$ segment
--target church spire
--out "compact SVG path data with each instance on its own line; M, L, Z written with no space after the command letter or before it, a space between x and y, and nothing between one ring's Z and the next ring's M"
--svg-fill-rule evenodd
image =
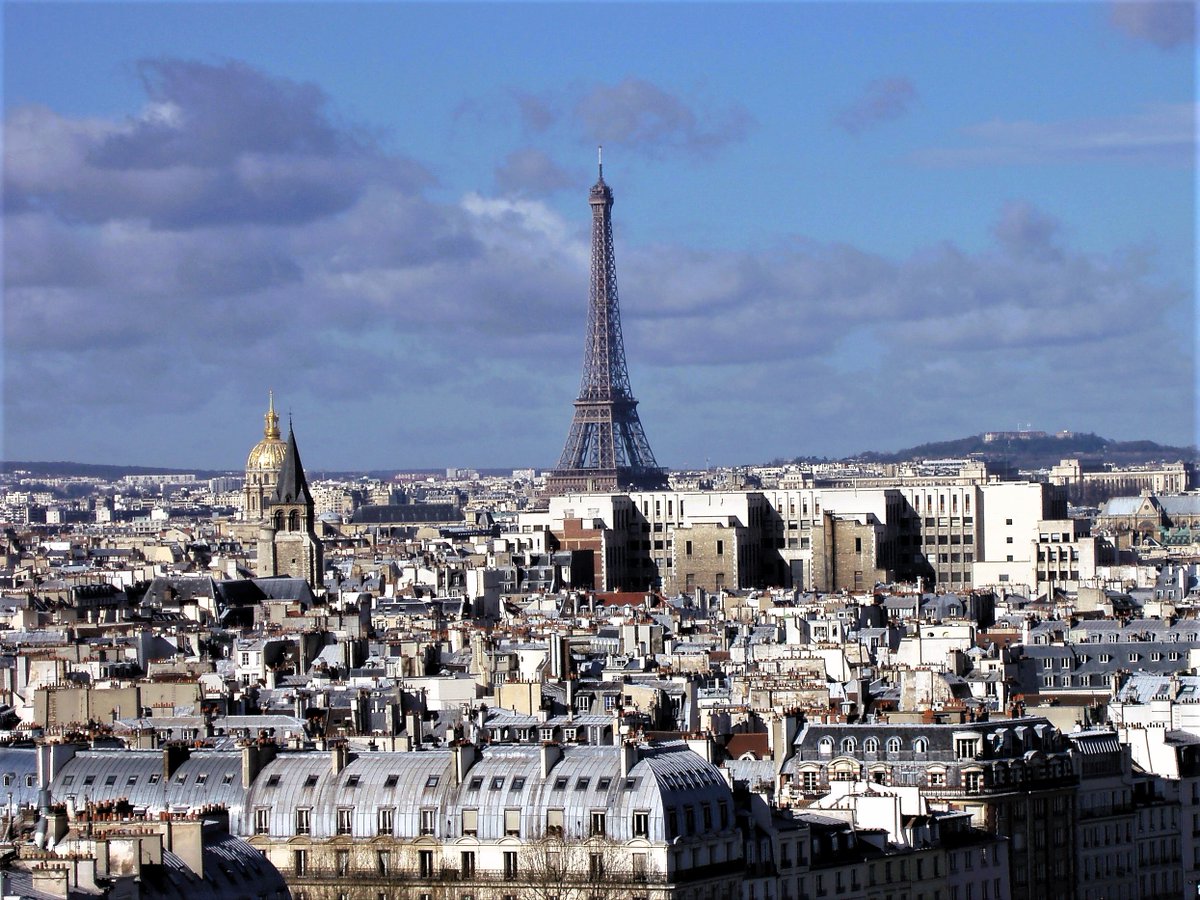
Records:
M275 411L273 403L273 390L269 390L269 408L264 417L265 422L264 429L264 437L268 440L278 440L282 436L279 427L279 418Z
M274 493L271 499L272 504L305 502L311 504L312 499L298 451L294 432L289 422L289 433L283 461Z

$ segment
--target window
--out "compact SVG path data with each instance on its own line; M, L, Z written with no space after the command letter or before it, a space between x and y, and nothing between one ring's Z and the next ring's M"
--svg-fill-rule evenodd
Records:
M592 852L589 856L589 876L592 881L598 881L602 879L605 873L604 858L602 853Z
M475 776L470 779L468 789L472 791L477 791L481 789L483 780L482 776Z
M311 832L311 810L308 808L296 808L294 815L295 835L309 835Z
M554 790L566 790L568 783L568 777L557 777L554 784Z
M492 778L490 785L490 790L501 790L503 787L505 779L502 775Z
M424 879L428 879L433 877L433 850L419 850L419 869L420 877Z
M596 789L598 791L607 791L611 785L612 779L607 777L598 778Z
M267 787L277 787L280 781L280 774L274 774L268 777L266 784ZM180 776L179 783L183 782L185 776Z
M546 813L546 832L547 836L554 836L561 837L563 833L564 810L560 809L548 809Z
M318 775L314 774L309 774L306 778L303 787L307 789L315 787L318 781Z
M520 837L520 809L505 809L504 814L504 832L506 836Z
M887 742L887 751L890 753L899 753L902 745L899 737L892 737Z
M336 834L341 835L350 835L352 832L352 816L353 810L350 808L338 808L336 814Z
M161 773L152 773L149 777L148 782L153 785L159 783L161 777Z
M202 773L197 775L195 782L196 785L202 785L206 782L208 777L207 773Z
M437 786L439 781L439 776L435 774L428 776L425 785L426 788L432 788Z
M389 807L385 807L377 809L377 835L392 835L394 828L394 809Z
M336 871L339 876L344 876L349 873L350 865L350 855L348 850L337 850L335 853L335 867Z
M463 809L461 815L461 828L463 836L476 836L478 833L478 809Z
M295 875L302 876L307 873L307 851L303 849L293 850L293 871Z
M378 850L376 856L376 865L377 873L382 876L388 876L390 869L390 852L386 850Z
M384 787L387 788L392 788L396 786L398 782L398 774L390 774L385 778Z
M526 778L519 776L513 778L510 786L510 790L515 791L519 791L523 789L526 783Z
M255 811L254 826L254 833L262 835L269 834L270 816L270 810L267 808L257 808Z
M576 780L575 791L585 791L588 787L590 782L589 778L583 777Z
M361 777L357 774L352 774L347 777L345 784L345 788L354 788L358 786Z
M648 829L649 815L648 811L635 811L633 815L633 827L632 829L634 837L648 837Z
M590 834L593 836L604 836L606 828L606 813L603 811L593 811L591 814L591 827Z
M723 540L717 540L716 545L716 555L723 555Z
M475 863L476 859L474 851L462 851L460 857L460 873L463 880L474 878L475 874Z
M516 878L518 873L517 852L513 851L504 851L503 856L503 863L504 877L511 879Z
M419 833L422 835L432 835L435 833L436 819L436 809L428 808L422 808L420 815L420 826Z

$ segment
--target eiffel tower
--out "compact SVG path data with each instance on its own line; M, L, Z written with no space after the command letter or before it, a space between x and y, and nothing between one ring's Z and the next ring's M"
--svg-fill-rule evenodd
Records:
M602 156L598 157L599 179L590 189L589 200L592 216L590 291L582 383L568 437L557 467L547 477L546 494L555 495L576 492L611 492L629 489L650 490L667 487L666 472L657 465L642 427L628 377L619 312L611 215L614 194L603 178Z

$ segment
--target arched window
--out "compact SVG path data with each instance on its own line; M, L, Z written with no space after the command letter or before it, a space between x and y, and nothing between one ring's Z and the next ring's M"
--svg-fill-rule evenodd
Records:
M284 526L284 514L282 510L275 512L274 519L274 526L276 531L282 530Z
M927 740L923 738L916 738L913 743L913 752L917 754L923 754L927 752Z
M841 742L841 752L847 754L851 754L855 752L857 745L857 743L855 739L851 737L846 737Z
M872 737L865 740L864 743L864 751L868 753L878 753L878 740Z
M288 531L300 531L300 515L298 510L292 510L289 515L289 520Z
M887 742L887 751L890 753L899 753L902 745L900 737L892 737Z
M818 747L819 753L823 756L827 756L832 755L834 743L832 738L828 737L825 737L820 740Z

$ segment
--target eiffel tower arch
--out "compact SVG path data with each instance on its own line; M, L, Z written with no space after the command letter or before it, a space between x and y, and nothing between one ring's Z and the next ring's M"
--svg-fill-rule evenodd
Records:
M658 466L643 429L629 383L619 311L611 214L614 193L604 180L601 159L597 181L590 190L589 199L592 215L589 305L582 381L567 439L556 468L548 475L546 493L552 495L576 492L609 492L629 489L650 490L667 487L666 471Z

